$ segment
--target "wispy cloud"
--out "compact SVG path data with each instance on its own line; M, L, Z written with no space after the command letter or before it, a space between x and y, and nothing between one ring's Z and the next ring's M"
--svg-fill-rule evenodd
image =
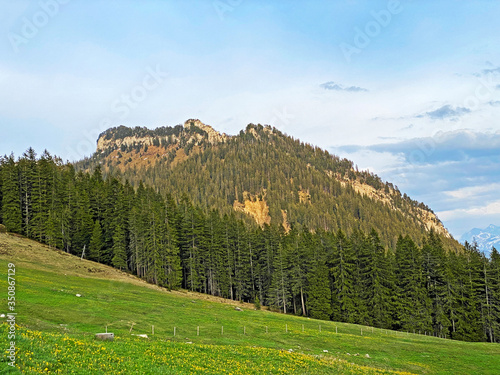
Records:
M484 69L481 71L483 75L492 74L500 73L500 67L497 67L495 68L488 69Z
M481 217L484 216L495 216L500 215L500 200L495 201L485 205L473 207L468 209L458 209L443 211L437 213L439 217L443 220L450 220L462 218L465 216Z
M364 88L357 86L345 86L341 84L337 83L333 81L329 81L322 84L320 84L320 87L326 90L342 91L355 92L367 92L368 90Z
M415 138L366 146L353 145L338 147L332 150L338 155L353 160L362 168L369 168L384 179L394 183L413 198L424 202L437 212L439 217L454 234L458 235L471 229L471 220L477 225L486 225L492 222L500 222L500 203L498 199L500 166L500 132L485 132L461 129L454 131L436 133L433 137Z
M456 119L459 117L471 112L470 108L463 107L454 107L450 105L445 105L435 110L431 111L418 115L414 117L419 118L427 117L434 120L452 119Z
M404 155L407 161L411 161L411 155L418 151L425 153L426 159L421 161L427 163L433 163L445 161L451 161L470 160L474 158L485 156L498 156L500 159L500 132L479 132L463 129L461 130L446 132L438 132L432 137L425 137L403 140L399 142L378 144L366 146L350 145L342 146L338 148L340 151L355 152L362 150L369 150L377 152L389 152L396 154Z
M444 193L455 199L468 199L475 196L479 195L483 195L491 193L497 193L500 189L500 183L492 183L490 184L482 185L465 187L454 190L449 191L445 191Z

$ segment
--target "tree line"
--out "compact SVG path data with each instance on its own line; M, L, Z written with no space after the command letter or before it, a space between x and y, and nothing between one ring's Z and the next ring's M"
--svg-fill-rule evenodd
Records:
M441 238L432 232L427 233L419 247L409 235L403 233L394 241L396 246L386 246L375 229L366 232L355 229L348 236L344 231L310 230L306 227L291 224L291 231L285 232L282 226L256 226L239 219L233 214L222 214L217 210L194 204L185 193L177 200L170 194L164 195L141 183L136 188L111 176L104 178L98 166L93 173L76 172L73 164L67 164L45 151L38 159L33 149L29 149L17 161L13 155L0 158L0 220L10 232L15 232L75 255L81 255L84 249L87 258L134 274L152 283L171 289L181 288L265 306L277 311L328 320L347 322L464 340L500 342L500 255L494 248L489 259L480 253L475 246L467 244L458 252L445 250Z

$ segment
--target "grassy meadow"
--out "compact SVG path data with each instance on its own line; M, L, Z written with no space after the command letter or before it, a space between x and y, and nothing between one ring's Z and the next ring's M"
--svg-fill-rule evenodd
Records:
M262 310L256 311L254 306L184 291L170 292L144 282L123 272L52 249L21 237L0 233L0 314L7 310L7 271L9 262L16 265L16 351L16 369L9 368L6 352L0 359L0 373L40 373L117 374L121 373L158 374L380 374L392 373L431 374L500 374L500 346L496 344L460 342L404 332L398 332L342 323L320 321ZM96 341L93 334L106 331L115 333L114 342ZM7 323L0 324L1 347L7 347ZM149 338L141 338L136 334L147 334Z

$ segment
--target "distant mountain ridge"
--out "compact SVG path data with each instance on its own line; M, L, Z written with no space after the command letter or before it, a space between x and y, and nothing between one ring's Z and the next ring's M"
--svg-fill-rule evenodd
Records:
M483 252L487 255L489 255L493 247L500 250L500 226L496 226L492 224L483 229L474 228L460 237L460 241L463 245L466 241L471 244L477 243L478 249Z
M171 127L161 127L153 130L143 127L129 128L124 126L108 129L98 137L96 154L76 164L77 169L92 170L99 164L105 173L118 174L136 186L141 180L163 193L186 194L197 204L208 209L216 208L226 214L234 214L251 219L259 225L272 224L282 225L286 232L292 224L314 229L334 230L341 228L349 232L358 229L366 232L374 227L388 245L394 245L399 234L408 234L419 243L425 234L431 229L457 245L441 222L429 207L403 194L393 184L383 181L371 172L355 170L353 161L342 159L319 148L302 142L281 132L275 127L250 124L237 135L229 135L219 132L197 119L189 119L184 124Z

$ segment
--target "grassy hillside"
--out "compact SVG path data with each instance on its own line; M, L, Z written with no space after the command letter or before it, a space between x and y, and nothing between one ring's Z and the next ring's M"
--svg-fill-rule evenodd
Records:
M7 265L12 262L16 265L17 333L17 365L22 373L156 373L161 374L206 373L261 374L265 373L300 374L401 373L434 374L496 374L500 368L500 346L486 343L467 343L340 323L319 321L264 311L255 311L253 305L218 300L210 296L185 292L168 292L117 270L63 253L23 238L0 233L0 284L2 289L1 312L6 310ZM114 342L94 341L94 333L105 331L106 327L117 336ZM7 347L7 325L1 324L2 346ZM5 356L0 361L0 372L8 369ZM148 340L130 334L148 334Z

